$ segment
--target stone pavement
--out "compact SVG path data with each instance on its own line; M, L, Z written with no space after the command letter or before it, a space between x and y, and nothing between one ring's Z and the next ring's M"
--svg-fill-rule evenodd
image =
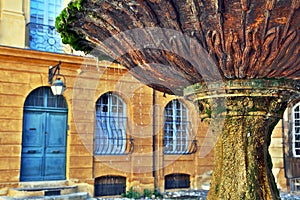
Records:
M167 192L164 195L164 200L176 199L195 200L193 199L201 200L205 200L207 195L207 192L209 191L203 190L188 190L186 191ZM281 200L300 200L300 194L296 194L288 193L280 192ZM119 197L121 198L91 198L91 200L128 200L131 198L123 198ZM146 199L153 199L151 198L143 198Z

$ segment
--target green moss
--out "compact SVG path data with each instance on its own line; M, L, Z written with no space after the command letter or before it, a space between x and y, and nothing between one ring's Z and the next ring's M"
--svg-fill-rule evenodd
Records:
M210 118L211 118L212 110L211 110L207 108L206 108L205 112L209 117Z
M252 166L250 171L249 178L250 180L248 184L247 191L247 199L256 199L255 186L254 184L256 183L256 176L257 170L257 166Z
M219 190L219 184L216 184L215 189L215 194L218 194Z
M250 112L253 112L258 111L258 108L254 105L250 110Z

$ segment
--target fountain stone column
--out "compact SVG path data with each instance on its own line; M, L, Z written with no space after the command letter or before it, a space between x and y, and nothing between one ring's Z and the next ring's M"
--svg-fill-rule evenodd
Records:
M299 83L293 80L281 79L241 79L218 83L206 84L196 84L185 89L185 97L198 103L201 119L210 118L209 122L210 126L208 135L215 139L214 154L214 166L210 189L207 200L230 200L234 199L261 200L275 200L280 198L274 177L272 173L272 163L268 148L270 144L272 131L282 117L285 110L290 99L294 98L298 93Z

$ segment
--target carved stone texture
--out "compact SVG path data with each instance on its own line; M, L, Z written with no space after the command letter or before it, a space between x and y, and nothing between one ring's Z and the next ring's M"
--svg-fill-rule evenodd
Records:
M141 81L154 88L163 92L181 95L184 88L195 83L229 79L280 78L285 77L299 80L300 74L300 52L299 39L300 31L299 27L300 17L300 0L234 0L230 1L218 0L142 0L113 0L109 1L99 0L77 0L77 6L69 6L57 20L56 26L65 42L70 42L75 38L77 42L77 48L90 52L95 55L108 55L126 67ZM168 30L178 31L187 38L179 38L168 34ZM162 33L146 30L150 27L157 27L165 29ZM128 31L139 29L139 33L129 34ZM142 49L137 48L136 44L144 44ZM191 40L196 41L199 46L192 45ZM203 47L203 51L198 50ZM149 43L156 44L151 46Z
M228 111L224 123L222 130L214 130L220 134L217 138L214 148L214 167L210 191L207 199L213 200L218 199L246 199L251 200L266 199L280 199L275 180L272 173L272 165L271 158L268 151L268 147L270 143L270 137L274 127L280 119L277 115L270 115L269 112L274 113L274 109L280 110L287 102L277 103L281 100L280 97L226 97L226 103L228 107L234 107L235 111ZM219 123L215 120L211 120L211 126L216 127L220 127ZM272 108L271 104L276 104L280 107ZM265 114L269 114L268 118Z
M290 99L298 93L300 83L296 81L280 80L258 80L238 80L212 84L208 87L204 85L197 84L185 90L186 97L198 102L202 118L210 118L209 122L211 128L209 134L210 138L215 138L214 155L214 167L210 190L207 199L211 200L222 199L243 199L254 200L263 199L267 200L272 199L280 199L275 180L272 174L272 163L268 148L270 144L272 132L275 126L282 117L284 111Z

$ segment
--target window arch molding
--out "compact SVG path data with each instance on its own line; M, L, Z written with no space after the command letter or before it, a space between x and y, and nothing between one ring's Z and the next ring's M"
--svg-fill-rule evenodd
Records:
M118 91L112 91L110 90L99 94L94 101L95 105L99 99L104 95L106 94L110 94L118 96L124 103L125 105L126 103L126 112L128 115L128 109L130 109L130 101L129 101L127 96L122 93Z

